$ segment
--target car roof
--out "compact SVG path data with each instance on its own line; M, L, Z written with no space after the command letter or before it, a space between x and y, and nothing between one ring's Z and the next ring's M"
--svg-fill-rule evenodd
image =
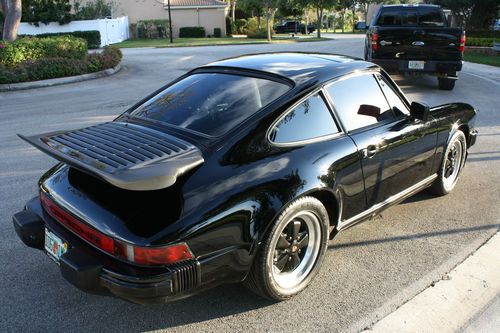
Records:
M267 53L247 55L225 59L208 64L200 68L221 67L250 70L274 74L288 79L298 84L310 81L325 81L352 72L375 67L377 66L357 58L342 55L319 53L283 52L279 53Z

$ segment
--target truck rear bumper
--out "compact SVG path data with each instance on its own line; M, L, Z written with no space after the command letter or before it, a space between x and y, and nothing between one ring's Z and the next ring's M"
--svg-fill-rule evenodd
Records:
M424 74L448 77L452 78L456 77L456 72L461 71L463 63L462 61L453 61L431 60L426 60L423 69L409 69L409 60L387 59L372 59L371 61L380 66L385 70L390 73L420 73Z

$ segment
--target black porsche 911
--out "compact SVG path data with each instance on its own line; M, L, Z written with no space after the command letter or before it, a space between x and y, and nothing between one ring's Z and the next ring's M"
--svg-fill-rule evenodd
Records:
M46 173L39 182L39 195L28 202L24 210L14 215L13 222L18 235L26 245L45 251L59 266L63 276L76 287L89 293L112 295L138 303L164 302L181 298L220 284L243 281L252 291L275 300L285 300L302 291L318 272L329 240L339 232L428 187L442 196L453 189L466 160L468 148L475 143L477 132L474 127L476 110L468 104L454 103L430 108L423 104L409 102L388 75L374 64L345 56L297 53L275 53L245 56L219 61L193 70L137 103L113 121L75 130L20 137L61 162Z

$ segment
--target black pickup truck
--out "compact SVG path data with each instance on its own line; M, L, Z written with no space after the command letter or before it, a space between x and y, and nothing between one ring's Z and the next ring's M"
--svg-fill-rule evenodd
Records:
M379 65L390 73L428 74L437 76L440 90L453 90L457 78L457 72L462 69L462 57L465 45L465 32L460 28L450 28L441 7L434 5L386 5L381 7L373 19L367 31L365 43L365 59Z

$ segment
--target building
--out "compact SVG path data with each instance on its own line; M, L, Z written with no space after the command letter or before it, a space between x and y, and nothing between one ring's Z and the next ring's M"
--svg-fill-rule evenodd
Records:
M222 32L222 36L226 36L226 29L225 18L228 14L229 8L226 2L215 0L170 0L173 36L175 38L179 36L179 29L182 27L188 27L199 26L204 27L207 35L214 35L214 28L220 28ZM113 11L113 17L128 16L130 23L135 23L140 20L168 19L167 0L114 0L115 7Z

